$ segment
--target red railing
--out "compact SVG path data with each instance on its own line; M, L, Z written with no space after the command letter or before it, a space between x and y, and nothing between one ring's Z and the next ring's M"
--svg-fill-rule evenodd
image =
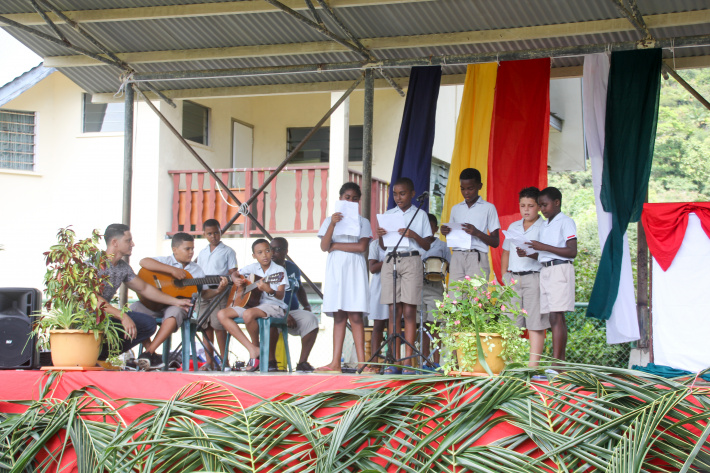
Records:
M328 165L304 165L300 166L287 166L251 204L250 211L271 234L316 233L327 216ZM226 192L220 189L215 180L205 170L171 170L173 185L172 224L169 236L181 231L196 235L202 234L202 223L209 218L217 219L222 227L239 212L238 206ZM226 183L241 202L246 202L276 168L262 168L216 169L215 173ZM371 206L373 229L376 228L374 214L385 212L390 184L378 179L372 179ZM250 237L262 235L249 219L239 216L231 227L226 231L224 235ZM362 185L362 176L359 171L349 170L349 179ZM304 212L303 206L304 194L306 199Z

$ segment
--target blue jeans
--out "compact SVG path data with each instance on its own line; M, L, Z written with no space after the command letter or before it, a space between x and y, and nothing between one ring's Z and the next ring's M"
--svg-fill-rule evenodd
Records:
M156 319L152 316L138 312L130 311L126 313L136 325L137 334L135 339L128 339L122 338L122 343L119 352L123 353L129 350L135 346L150 338L155 332L157 328ZM104 361L108 356L108 345L104 342L99 359ZM119 319L112 317L111 320L116 327L119 333L123 330L123 326Z

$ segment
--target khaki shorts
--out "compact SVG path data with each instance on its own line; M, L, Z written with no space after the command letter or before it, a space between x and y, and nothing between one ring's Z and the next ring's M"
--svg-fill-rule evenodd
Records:
M277 305L273 304L261 304L253 308L260 310L265 313L267 317L283 318L285 314L284 309ZM243 317L244 312L250 308L236 306L232 306L231 309L235 311L238 317Z
M573 264L561 264L551 266L543 267L540 274L540 313L563 312L574 311L575 297L575 272Z
M436 320L432 312L437 309L436 302L443 300L444 287L442 281L429 281L425 280L423 283L423 287L422 291L423 295L424 322L432 322ZM419 309L421 310L421 304Z
M130 310L150 315L156 318L161 318L164 320L170 318L174 318L179 329L185 320L187 315L187 311L181 307L175 306L169 306L159 311L153 311L144 306L141 302L136 302L130 305Z
M226 330L219 321L217 315L218 311L227 307L228 296L225 296L216 306L209 315L209 319L204 323L201 329L213 328L215 330ZM200 308L202 311L207 310L210 304L213 299L203 299L200 304ZM214 297L219 297L223 294L220 294Z
M302 337L318 329L318 317L312 313L305 310L299 310L290 310L288 314L296 320L296 328L288 328L289 335Z
M490 275L490 267L487 253L473 251L467 252L453 250L449 273L449 281L461 281L466 276L472 277L477 276L484 276L487 280Z
M396 302L403 302L403 303L418 306L421 302L421 294L423 283L423 267L421 258L417 255L402 257L397 257L397 265ZM388 261L386 259L381 271L381 281L382 287L380 303L391 305L393 302L393 260Z
M513 300L520 304L520 308L526 310L528 314L526 318L522 315L517 316L516 325L531 330L544 330L551 327L549 320L549 313L540 313L540 273L535 273L523 275L515 275L508 272L503 275L503 280L506 285L510 284L511 279L515 279L516 283L513 288L519 296ZM512 318L512 315L508 315Z

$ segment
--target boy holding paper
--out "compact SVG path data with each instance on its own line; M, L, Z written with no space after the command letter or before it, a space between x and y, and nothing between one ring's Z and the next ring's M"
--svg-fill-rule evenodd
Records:
M522 219L511 224L506 233L506 238L503 243L503 251L501 261L501 271L505 285L510 284L515 281L514 289L518 295L521 308L527 312L527 317L519 316L515 323L520 327L527 328L530 342L530 367L537 367L544 347L546 332L550 327L549 314L540 314L540 271L542 267L538 261L536 252L529 256L522 247L516 247L515 251L511 251L515 243L511 243L512 235L516 236L518 241L522 238L527 241L539 240L540 230L544 222L539 213L539 208L537 200L540 192L536 187L528 187L519 192L519 203Z
M363 314L369 313L369 294L367 264L364 255L372 235L370 222L359 215L358 206L361 196L361 189L356 183L348 182L340 188L340 200L337 207L340 211L325 219L317 235L321 238L321 250L328 253L326 264L326 284L321 311L334 318L333 343L333 360L327 365L316 369L317 372L341 372L341 359L346 327L349 319L360 368L365 361ZM355 217L345 217L354 210Z
M413 181L408 178L400 178L394 183L392 192L397 207L390 209L384 214L385 218L381 220L378 214L378 232L380 247L387 250L387 256L381 272L382 289L381 294L381 303L390 305L390 313L394 315L395 325L404 315L405 327L405 340L413 346L416 338L416 309L421 300L421 293L423 285L423 267L420 255L430 248L431 227L426 212L418 212L406 233L405 228L418 209L411 204L415 194ZM382 226L390 226L382 223L392 217L399 219L401 228L389 231ZM398 279L395 289L393 286L393 262L396 258ZM394 367L385 368L385 374L398 374L399 370ZM401 235L405 236L394 254L394 248ZM401 364L411 367L411 359L404 359ZM406 357L412 356L411 346L406 347ZM387 334L397 333L391 324ZM414 374L414 370L406 369L402 374ZM392 303L396 293L396 304ZM400 353L397 346L394 353Z
M490 266L488 260L488 247L498 248L499 242L499 233L500 225L496 210L494 206L479 196L482 185L480 172L473 168L467 168L460 173L460 189L465 201L454 206L451 211L450 222L461 225L461 230L455 233L465 232L469 237L462 241L458 239L451 241L448 236L452 233L452 227L442 223L441 232L446 237L448 246L454 248L449 272L451 281L458 281L463 280L465 276L479 276L484 275L487 279L490 274Z

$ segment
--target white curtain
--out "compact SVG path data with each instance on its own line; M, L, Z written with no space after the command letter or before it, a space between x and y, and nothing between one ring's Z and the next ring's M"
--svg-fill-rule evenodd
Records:
M710 367L710 351L707 346L710 335L710 318L707 311L710 306L710 293L708 289L705 268L710 266L710 240L703 230L699 218L692 212L689 216L688 224L682 244L670 267L665 272L653 258L653 342L654 363L693 372L697 372Z
M604 53L585 56L583 72L583 106L585 141L591 164L600 244L602 249L612 226L612 215L604 211L600 200L605 136L605 123L607 88L609 69L609 57ZM610 318L607 322L607 343L612 344L629 342L640 339L628 241L625 233L621 276L618 295Z

